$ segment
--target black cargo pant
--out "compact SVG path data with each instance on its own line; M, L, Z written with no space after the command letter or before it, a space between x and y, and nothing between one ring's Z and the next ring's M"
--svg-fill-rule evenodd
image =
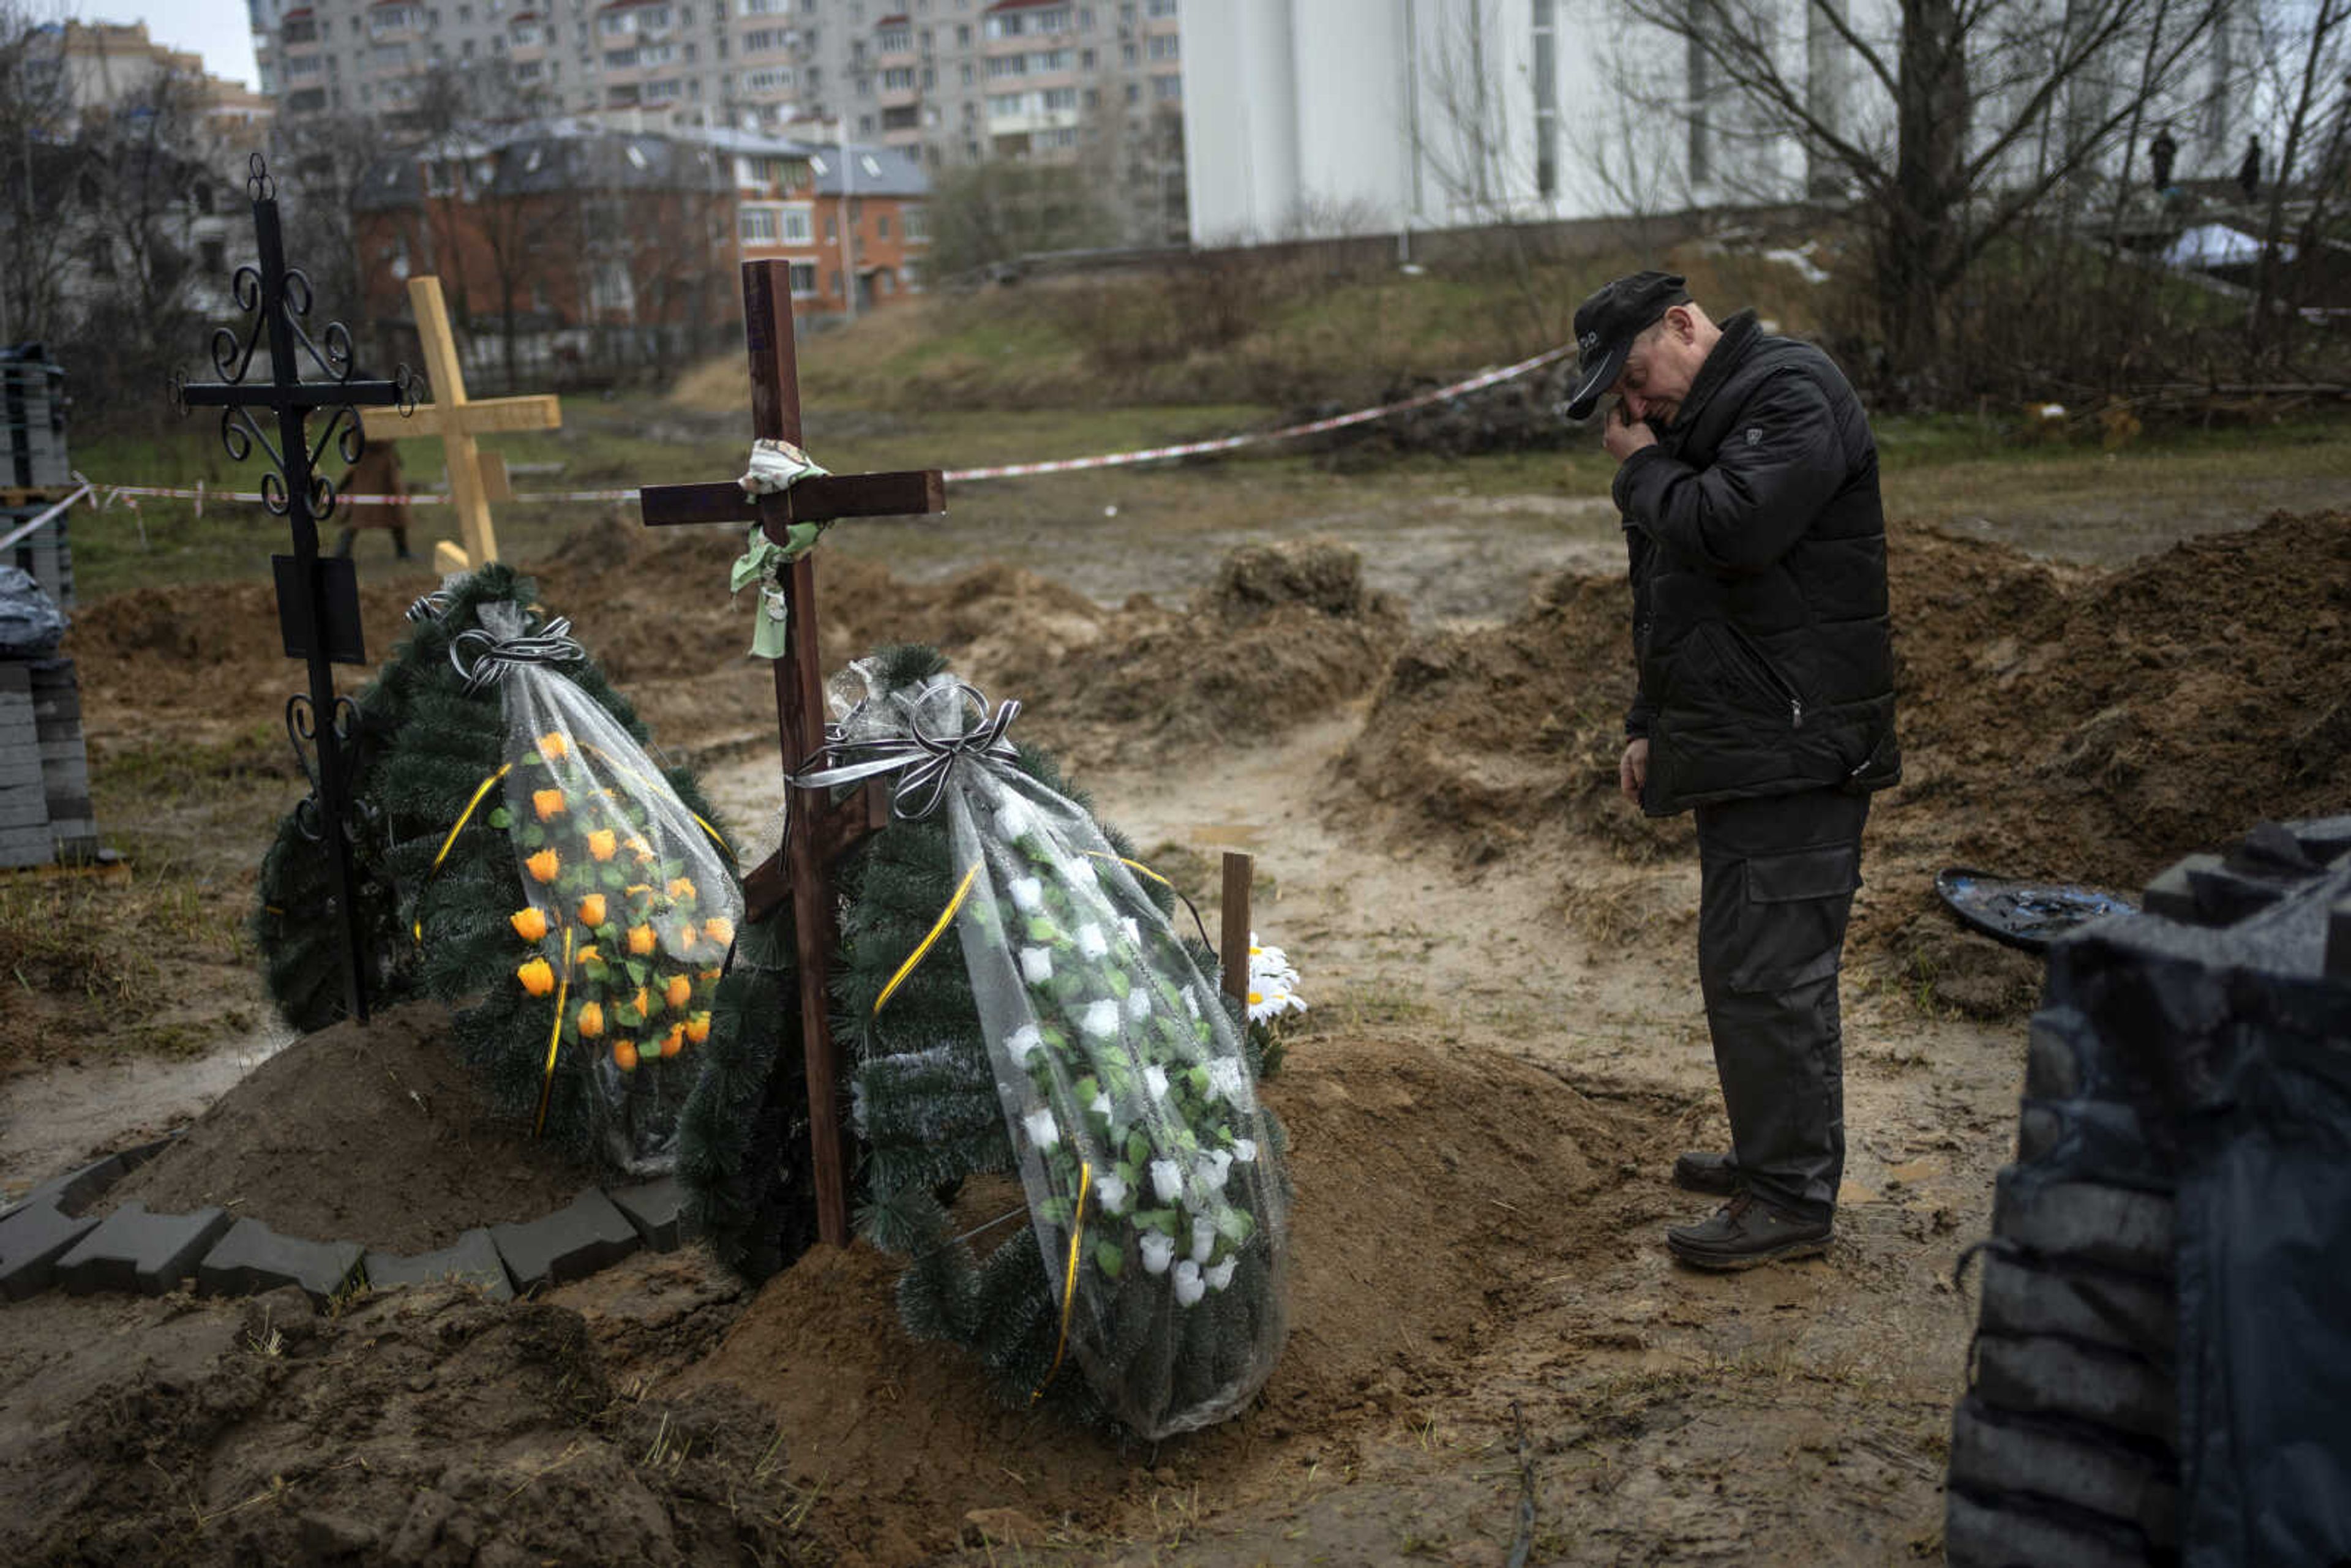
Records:
M1808 1220L1832 1218L1844 1165L1839 968L1853 894L1859 885L1860 840L1869 797L1825 789L1698 806L1695 813L1703 876L1698 936L1700 979L1738 1170L1758 1198Z

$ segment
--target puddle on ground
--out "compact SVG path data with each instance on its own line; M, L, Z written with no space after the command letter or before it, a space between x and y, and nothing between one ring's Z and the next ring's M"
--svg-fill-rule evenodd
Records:
M295 1031L276 1020L197 1058L171 1060L128 1056L99 1061L60 1065L10 1079L0 1115L0 1201L10 1201L36 1184L110 1149L153 1137L192 1120L246 1074L294 1040Z

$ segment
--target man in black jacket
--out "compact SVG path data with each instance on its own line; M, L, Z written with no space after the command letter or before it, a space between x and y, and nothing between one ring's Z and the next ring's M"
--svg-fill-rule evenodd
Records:
M1874 440L1854 392L1828 357L1808 345L1762 333L1751 311L1713 323L1676 276L1645 271L1606 285L1576 312L1580 365L1567 411L1579 420L1613 392L1604 440L1621 465L1614 485L1628 546L1639 682L1619 772L1623 791L1653 817L1694 810L1700 852L1699 973L1733 1148L1682 1155L1674 1172L1682 1186L1730 1198L1710 1219L1667 1231L1673 1254L1699 1268L1731 1269L1826 1250L1844 1162L1838 975L1870 792L1898 779L1883 517Z

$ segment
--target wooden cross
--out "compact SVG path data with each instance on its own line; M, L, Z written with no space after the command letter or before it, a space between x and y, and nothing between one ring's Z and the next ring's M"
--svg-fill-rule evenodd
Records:
M294 818L304 836L327 844L336 920L342 925L346 1007L355 1019L367 1019L364 950L355 897L357 879L349 835L350 769L358 741L358 710L335 693L332 663L365 664L355 580L349 562L319 558L317 528L335 503L331 484L315 472L331 445L340 449L361 407L386 408L402 402L407 371L396 381L356 380L350 335L338 321L313 338L304 323L312 304L308 277L286 265L275 187L260 154L255 153L248 182L256 234L258 264L238 267L233 293L254 318L244 339L226 327L213 334L213 360L221 382L173 384L181 407L219 407L224 445L240 462L259 447L269 463L261 486L266 507L290 523L294 555L277 558L281 632L287 655L307 659L309 688L288 700L287 732L313 789ZM246 382L256 350L266 346L271 380ZM301 355L329 378L319 382L301 380ZM310 414L331 410L314 443L308 428Z
M415 408L413 423L395 428L389 413L364 415L363 433L370 439L388 438L395 433L422 436L439 435L444 442L452 500L464 540L463 549L444 539L435 544L435 567L443 572L464 571L498 559L488 503L511 498L502 456L479 452L474 437L482 434L560 428L559 399L551 395L530 395L469 401L438 277L423 276L410 278L408 289L425 358L427 376L436 402Z
M836 1045L830 1028L828 977L837 939L832 868L841 855L888 820L887 788L877 780L837 806L818 793L789 800L792 825L782 852L745 878L747 919L764 921L789 899L793 911L820 1237L828 1244L846 1245L850 1232ZM784 492L750 497L736 481L644 487L640 494L643 519L647 526L725 522L759 525L766 537L782 548L792 523L852 517L935 514L946 510L943 474L924 471L806 477ZM802 444L802 423L797 379L789 263L760 259L741 264L755 437ZM824 747L826 731L812 551L792 562L784 574L787 649L774 664L780 755L785 785Z

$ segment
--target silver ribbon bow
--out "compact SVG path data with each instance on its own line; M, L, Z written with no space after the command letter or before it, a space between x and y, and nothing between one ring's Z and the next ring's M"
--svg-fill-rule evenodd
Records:
M587 657L585 648L569 635L572 625L566 617L556 617L533 632L507 632L476 627L459 633L451 643L450 657L453 667L465 682L467 695L475 695L512 669L525 664L552 664L583 662Z
M899 821L916 821L929 816L937 810L957 762L966 758L1006 766L1018 764L1018 751L1004 733L1021 707L1018 699L1007 699L990 716L987 697L967 683L934 687L907 706L905 732L861 737L852 734L869 705L862 703L839 724L827 726L828 741L811 768L794 775L790 783L803 789L816 789L853 783L886 773L900 774L893 789L892 811ZM922 703L943 691L955 697L956 719L976 721L946 735L934 734L923 725Z

